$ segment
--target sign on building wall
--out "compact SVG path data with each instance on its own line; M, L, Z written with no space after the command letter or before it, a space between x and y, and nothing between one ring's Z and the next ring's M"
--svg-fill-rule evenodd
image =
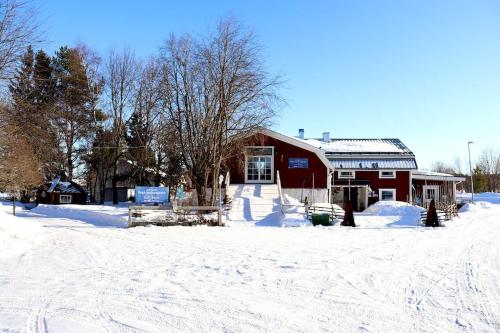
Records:
M169 187L155 187L137 186L135 189L135 199L136 203L143 204L167 204L169 201Z
M288 168L291 169L306 169L309 167L308 164L308 158L289 158L288 161Z

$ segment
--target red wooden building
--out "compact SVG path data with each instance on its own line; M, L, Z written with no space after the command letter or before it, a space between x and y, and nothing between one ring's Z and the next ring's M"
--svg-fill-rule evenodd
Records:
M37 202L45 204L86 204L87 198L87 193L83 187L74 182L69 180L65 181L61 180L61 177L56 177L49 183L45 184L38 189L36 194Z
M331 139L328 132L323 133L323 137L319 139L305 139L303 130L299 130L299 137L288 136L266 129L261 129L243 140L241 147L227 163L232 184L276 183L279 174L283 193L302 201L306 200L316 202L330 202L342 204L349 199L353 202L354 210L361 211L379 200L392 200L414 202L414 196L418 195L422 198L420 183L424 176L417 170L416 155L398 139ZM454 198L454 188L461 179L450 177L443 179L432 179L440 186L452 186L447 198Z

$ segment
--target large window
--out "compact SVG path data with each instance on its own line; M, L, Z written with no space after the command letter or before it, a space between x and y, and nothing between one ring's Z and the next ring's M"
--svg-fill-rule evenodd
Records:
M355 177L355 171L349 170L345 170L341 171L338 171L338 178L341 179L354 179Z
M59 197L59 202L62 204L70 204L72 201L72 196L70 195L62 195L62 193Z
M382 201L392 201L396 200L396 189L379 189L379 200Z
M396 177L396 171L392 170L381 170L379 173L379 178L384 179L395 179Z

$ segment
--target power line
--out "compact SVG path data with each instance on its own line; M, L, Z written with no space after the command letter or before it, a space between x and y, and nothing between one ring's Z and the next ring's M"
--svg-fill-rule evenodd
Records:
M145 145L143 146L133 146L129 147L125 146L110 146L94 147L89 148L91 149L134 149L147 148L149 147Z

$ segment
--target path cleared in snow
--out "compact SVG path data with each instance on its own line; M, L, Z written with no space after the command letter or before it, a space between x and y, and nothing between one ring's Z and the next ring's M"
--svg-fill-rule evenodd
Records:
M340 227L253 228L187 227L140 227L125 229L127 209L104 206L41 206L16 218L0 213L0 332L194 332L209 331L242 332L276 331L395 332L500 332L500 205L477 205L463 213L445 228L429 229L410 225L412 221L387 211L385 216L365 214L356 216L360 228Z

